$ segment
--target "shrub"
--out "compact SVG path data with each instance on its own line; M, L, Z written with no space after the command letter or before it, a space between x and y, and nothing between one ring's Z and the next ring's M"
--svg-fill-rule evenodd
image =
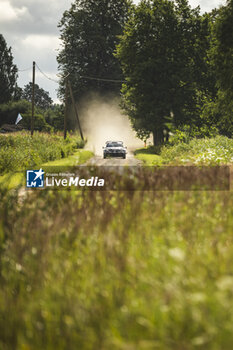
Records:
M50 132L52 131L52 127L47 123L46 122L44 116L40 114L35 114L34 119L34 130L41 131ZM22 120L20 124L25 128L29 130L30 130L31 126L31 114L22 114L23 119Z
M169 144L174 145L178 143L183 142L187 143L191 141L194 138L206 138L204 137L212 138L217 136L218 134L218 130L215 126L207 125L203 125L200 127L198 127L194 125L184 125L178 129L175 130L174 135L173 133L169 140Z
M167 145L161 148L161 156L166 163L173 163L177 164L181 163L208 164L224 164L228 163L233 162L233 140L228 138L224 136L218 136L214 138L204 138L200 139L194 138L187 142L180 142L173 145Z
M12 102L0 105L0 126L4 124L15 124L15 123L18 113L23 114L29 114L31 110L31 103L25 100L19 100L21 101Z

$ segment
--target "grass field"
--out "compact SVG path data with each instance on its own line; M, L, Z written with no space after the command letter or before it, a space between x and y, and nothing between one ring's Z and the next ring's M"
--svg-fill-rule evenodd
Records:
M29 132L20 132L15 134L0 135L0 174L8 173L12 171L16 171L35 167L47 162L67 157L72 154L78 148L84 148L84 143L78 135L68 136L66 140L61 136L54 134L50 134L35 132L32 138Z
M64 350L94 350L149 350L153 349L166 350L231 350L233 345L233 192L207 191L143 191L31 191L22 197L16 191L0 188L0 350Z
M29 132L19 132L21 133L6 135L0 135L0 186L8 189L9 190L23 185L25 180L25 169L34 169L40 167L61 167L64 171L66 167L70 167L84 163L93 156L93 153L87 150L83 150L84 142L76 135L70 136L69 135L65 141L62 136L54 134L38 133L38 132L34 134L32 139Z
M233 220L233 200L231 192L94 192L90 191L76 192L33 192L21 204L16 194L2 193L0 203L1 220L0 225L0 249L1 253L0 268L0 349L14 349L178 349L231 349L233 342L233 238L232 234Z

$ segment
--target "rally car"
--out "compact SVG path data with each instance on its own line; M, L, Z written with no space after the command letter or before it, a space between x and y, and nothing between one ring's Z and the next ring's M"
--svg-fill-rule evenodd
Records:
M123 142L121 141L107 141L105 147L103 147L103 157L104 159L108 157L122 157L124 160L126 157L126 153L127 155L126 149L127 148L123 146Z

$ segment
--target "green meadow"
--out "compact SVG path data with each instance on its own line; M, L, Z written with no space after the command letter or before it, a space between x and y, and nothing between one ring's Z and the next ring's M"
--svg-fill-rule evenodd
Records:
M231 349L233 341L233 238L232 234L233 220L233 198L231 192L133 192L53 191L33 192L23 198L12 192L2 191L0 203L1 220L0 225L0 349L8 349L163 349Z
M83 189L78 191L38 191L22 192L18 181L18 189L14 183L11 188L0 185L0 350L38 350L73 350L80 349L147 350L151 349L170 350L189 350L196 349L207 350L232 349L233 339L233 234L233 199L231 191L88 191ZM160 164L181 164L181 157L189 160L188 164L205 152L224 157L223 164L229 164L232 156L232 141L226 138L220 137L214 139L193 140L188 144L165 146L155 155L153 149L136 151L136 156L145 154L160 160ZM77 139L71 137L67 141L60 139L57 145L58 159L44 156L42 142L59 136L37 135L33 138L20 141L12 136L2 137L6 151L11 147L19 147L25 160L22 142L26 151L26 142L38 142L38 158L47 165L64 166L74 165L87 159L93 154L77 149ZM68 150L64 158L58 150L66 152L66 142ZM219 164L214 157L213 165ZM9 173L2 175L6 180Z

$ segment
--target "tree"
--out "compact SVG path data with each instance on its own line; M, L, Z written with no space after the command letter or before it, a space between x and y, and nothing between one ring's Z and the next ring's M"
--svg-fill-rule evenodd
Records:
M44 115L46 122L53 127L55 131L62 130L64 130L64 113L65 113L64 109L64 105L54 104L50 107L52 108L47 109Z
M177 93L175 95L176 101L174 109L175 118L175 127L181 127L185 124L191 125L194 129L203 127L205 125L205 121L201 116L201 114L206 102L215 99L217 94L216 79L216 75L215 70L209 56L209 52L211 45L212 27L216 14L215 10L208 14L206 12L202 17L199 13L199 9L184 11L187 6L183 4L180 7L183 14L179 19L182 38L180 41L186 51L185 55L183 57L183 63L186 67L180 76L183 81L185 76L186 83L183 87L183 89L177 89ZM178 0L178 7L180 5Z
M122 87L123 106L130 118L133 126L140 136L144 137L146 133L152 132L154 137L154 143L159 144L163 142L163 131L166 127L167 122L171 121L177 125L185 123L194 116L198 97L198 89L201 84L201 66L205 55L199 49L203 45L200 40L201 36L204 32L205 27L199 14L199 8L192 10L186 0L178 0L174 2L166 0L157 0L155 1L141 1L127 23L119 44L117 48L117 56L121 63L126 82Z
M215 66L218 83L219 88L232 94L233 92L233 69L232 71L233 63L233 0L228 0L227 5L220 8L219 14L216 19L214 27L214 35L212 52L212 56Z
M20 101L11 101L0 105L0 127L4 124L15 124L16 118L17 120L18 113L22 114L22 115L31 113L31 105L28 101L22 100L18 100Z
M204 105L201 112L201 119L203 119L204 124L209 128L216 127L219 133L226 136L231 137L233 136L233 122L232 118L233 110L233 105L232 96L226 93L221 90L218 90L217 97L213 100L207 100Z
M39 87L39 85L35 84L35 105L39 108L43 110L45 110L52 106L53 101L49 95L49 92L45 91L44 89ZM31 102L32 98L32 84L31 82L26 85L25 86L22 94L22 98L26 100Z
M131 5L131 1L127 0L76 0L72 5L69 11L65 12L59 25L61 33L61 39L63 43L63 48L57 58L59 64L59 68L62 73L63 77L70 73L69 77L74 93L76 99L81 97L90 91L102 93L111 92L119 92L120 88L120 84L99 80L90 79L86 77L92 77L116 80L122 80L123 77L119 63L114 56L115 47L118 42L118 36L122 33L123 27L128 15L128 11ZM60 95L64 95L64 79L61 79L60 90Z
M17 85L16 86L17 76L17 68L15 64L13 64L13 57L11 52L11 48L7 48L7 45L5 40L2 34L0 34L0 104L5 103L9 101L14 97L14 93Z
M221 7L217 10L215 10L210 14L213 19L212 24L212 29L210 39L210 46L208 54L210 63L210 66L214 72L216 79L217 92L215 96L212 96L206 100L201 112L201 117L208 126L217 126L220 133L229 137L232 137L233 133L233 117L232 119L233 111L233 75L232 71L233 61L233 0L227 2L227 5Z

